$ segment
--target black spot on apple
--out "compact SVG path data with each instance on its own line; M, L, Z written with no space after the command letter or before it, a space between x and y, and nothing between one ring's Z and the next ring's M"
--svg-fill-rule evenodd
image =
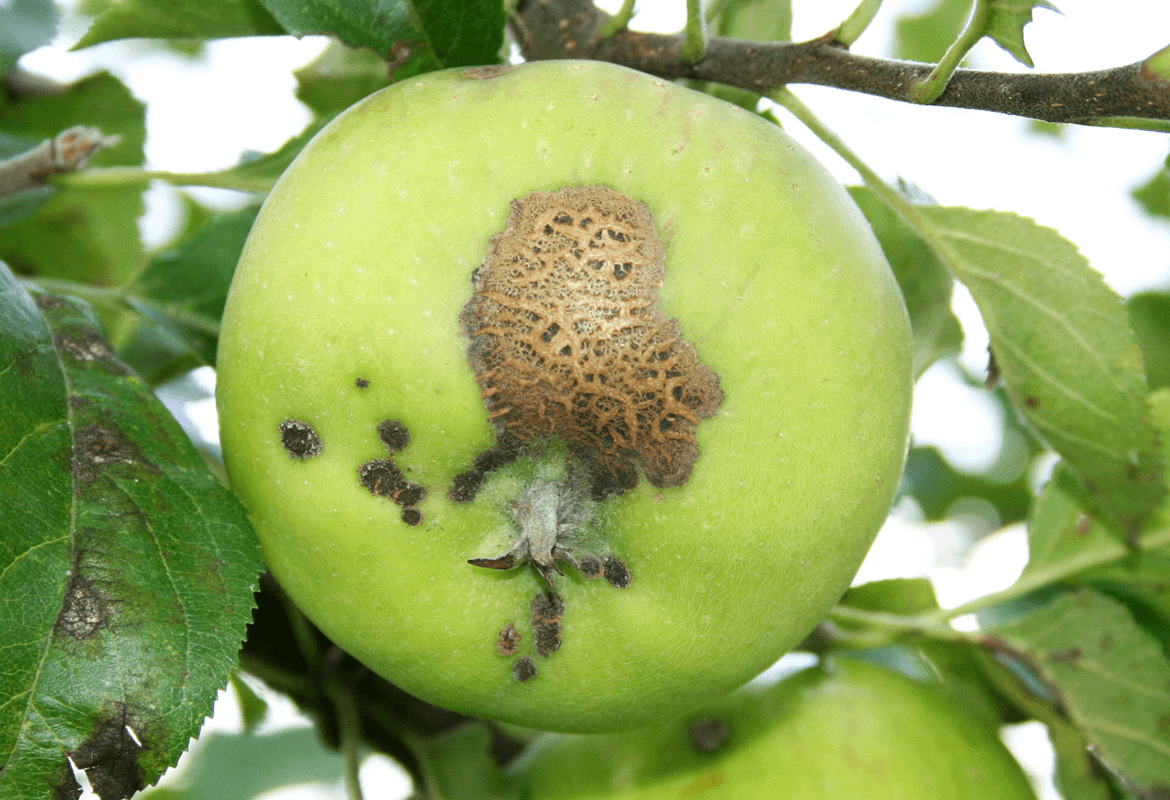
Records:
M508 570L514 568L517 564L517 559L515 555L509 552L501 556L492 558L478 558L467 560L470 565L491 569L502 570Z
M521 636L514 623L509 622L501 631L497 639L496 646L497 652L501 655L508 656L516 654L518 652Z
M282 445L291 457L300 459L302 461L320 454L323 446L320 438L310 423L295 419L283 420L279 425L279 431Z
M526 656L517 660L513 668L512 673L515 680L519 682L525 682L535 676L537 671L536 665L534 661L531 657Z
M474 500L486 477L485 473L471 470L456 476L453 480L452 487L448 493L448 498L454 503L466 503Z
M394 496L394 501L400 505L406 507L416 506L425 498L426 492L425 488L417 484L407 482Z
M422 514L416 507L427 497L425 487L407 480L403 472L392 459L376 459L361 464L358 468L359 483L372 494L386 498L402 507L401 520L409 525L419 525L423 519Z
M423 516L417 507L425 499L427 492L425 487L407 480L402 470L392 458L376 459L360 465L358 469L359 482L373 494L388 498L402 508L400 516L405 524L415 526L422 522ZM392 454L407 447L411 440L409 431L401 421L388 419L377 424L378 437Z
M567 187L556 193L533 192L513 202L503 232L491 238L485 263L474 273L474 294L460 314L461 327L470 340L467 353L499 443L513 441L525 447L558 436L587 471L590 490L595 500L622 493L638 484L638 466L654 487L681 486L687 482L700 452L694 436L701 420L714 416L723 399L718 376L700 361L694 346L682 338L679 324L659 310L659 288L666 276L665 250L648 207L606 187ZM478 466L460 476L452 490L453 499L472 499L487 470Z
M689 728L689 736L692 742L698 750L709 753L717 751L728 739L730 732L727 724L721 720L707 717L696 722Z
M512 65L488 65L469 68L462 71L461 76L466 79L483 80L487 80L498 77L511 71L515 67Z
M539 593L532 602L531 607L532 615L531 620L535 642L536 653L546 658L561 648L562 640L561 625L564 613L563 601L556 593Z
M491 448L481 453L476 457L473 468L456 476L448 496L452 502L463 503L474 500L488 474L514 461L524 453L526 447L513 437L497 435L497 443Z
M368 388L369 384L369 380L363 377L359 377L355 379L355 384L357 388L362 389Z
M398 491L405 487L406 482L404 474L392 459L377 459L362 464L358 469L360 483L373 494L392 499Z
M409 445L411 437L406 427L398 420L385 420L378 425L379 436L382 441L392 453L403 449Z
M596 556L587 555L578 559L577 565L578 569L583 577L589 580L593 580L601 577L603 573L603 567L601 559Z
M632 576L626 564L620 559L611 555L607 555L601 560L604 577L609 584L615 588L623 589L628 588L632 580Z

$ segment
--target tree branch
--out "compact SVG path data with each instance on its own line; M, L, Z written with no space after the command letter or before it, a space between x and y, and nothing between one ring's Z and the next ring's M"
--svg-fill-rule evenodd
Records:
M117 137L105 137L98 128L78 126L68 129L30 150L0 163L0 198L44 185L52 175L81 169L89 157L100 148L117 142Z
M606 39L597 33L610 16L586 0L522 0L517 10L522 52L528 60L579 58L613 62L666 78L684 78L715 82L746 89L763 95L791 83L823 85L910 103L910 88L930 75L932 65L854 55L830 36L802 43L772 42L766 43L711 37L702 60L689 64L679 55L686 36L655 34L626 30ZM934 105L991 111L1058 123L1115 124L1120 117L1151 121L1150 126L1162 130L1170 119L1170 80L1156 73L1146 61L1101 71L1057 74L1015 73L957 70Z

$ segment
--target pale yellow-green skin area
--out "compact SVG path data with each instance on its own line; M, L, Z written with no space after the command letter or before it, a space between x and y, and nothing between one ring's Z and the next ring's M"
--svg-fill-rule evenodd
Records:
M731 800L1037 800L1025 774L986 719L967 715L955 699L885 668L857 660L839 659L827 667L811 667L763 690L745 690L681 718L631 734L601 737L545 736L509 769L526 800L580 800L599 799L658 800L698 797ZM706 753L695 746L690 733L697 720L719 721L728 734L717 749Z
M219 345L218 399L224 455L233 487L251 513L271 572L314 622L370 668L423 699L461 712L553 730L600 731L644 724L729 691L763 670L806 635L848 585L887 512L904 462L911 388L908 324L898 291L876 241L841 185L779 129L739 108L639 73L600 63L533 63L485 80L450 71L402 82L364 100L323 131L279 180L251 233L232 286ZM466 564L468 558L498 556L518 533L508 505L521 491L525 463L491 482L471 504L453 504L445 493L494 440L457 321L491 237L503 229L511 199L568 185L604 185L648 204L666 245L667 267L660 305L720 378L725 397L717 415L697 427L701 455L686 486L662 490L646 484L602 505L603 528L589 547L619 554L633 572L633 585L622 591L568 569L556 588L564 600L563 647L547 659L533 654L529 606L543 583L530 567L499 573ZM413 439L394 458L410 480L428 488L421 526L404 524L398 506L358 485L358 465L388 455L375 427L387 418L401 420ZM301 461L283 450L277 424L288 418L310 422L324 443L321 455ZM539 673L523 684L512 678L513 659L496 654L496 636L511 621L523 636L519 656L534 655Z

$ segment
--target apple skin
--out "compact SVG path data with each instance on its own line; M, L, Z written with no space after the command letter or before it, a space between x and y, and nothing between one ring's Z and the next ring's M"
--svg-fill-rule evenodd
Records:
M508 769L526 800L587 800L591 798L626 798L630 800L671 800L708 795L726 800L757 800L761 798L904 800L943 798L950 800L1036 800L1025 773L985 719L970 716L940 686L921 683L886 668L860 660L843 658L801 670L766 688L749 687L684 717L634 732L604 736L545 734Z
M598 732L638 726L697 705L746 683L802 639L846 590L892 503L905 457L912 381L908 323L899 291L871 230L845 191L810 155L772 124L727 103L613 64L563 61L434 73L394 85L360 102L321 131L282 176L264 204L234 275L219 342L217 395L223 451L231 485L251 513L269 569L312 622L371 669L426 701L464 713L548 730ZM487 570L466 563L506 552L518 533L511 506L534 481L557 475L559 456L524 458L494 473L473 503L452 503L446 492L495 440L458 321L491 238L503 230L512 199L574 185L604 185L648 205L666 248L666 268L659 304L718 377L724 397L716 415L697 426L700 455L685 486L664 489L647 484L601 502L589 545L622 558L634 576L628 589L616 589L567 567L555 586L564 606L559 652L532 659L538 673L522 683L513 678L515 659L532 655L531 602L547 586L535 569ZM419 524L406 524L399 507L359 485L358 465L388 456L376 427L388 419L403 425L411 438L391 456L409 481L427 489ZM282 443L281 423L310 425L321 452L294 458ZM496 640L511 622L520 636L518 656L500 656Z

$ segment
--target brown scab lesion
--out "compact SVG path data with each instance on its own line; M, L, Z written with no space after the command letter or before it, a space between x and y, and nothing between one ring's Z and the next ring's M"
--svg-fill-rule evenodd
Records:
M562 626L565 610L562 598L553 591L538 593L530 605L530 622L533 635L533 649L536 655L546 659L561 648L563 640ZM521 636L514 623L509 622L500 632L496 640L496 650L500 655L511 656L516 655L520 649ZM513 678L520 682L529 680L536 675L536 664L532 657L526 655L516 660L512 668Z
M546 658L560 649L562 642L562 622L565 610L562 599L554 592L537 594L531 605L531 621L534 637L534 643L537 654Z
M296 458L302 461L317 456L322 452L323 446L322 441L316 431L310 423L297 419L287 419L279 423L279 432L282 445L292 458Z
M81 640L91 638L98 629L106 626L108 617L107 610L107 598L95 588L94 583L81 575L75 568L70 577L62 607L57 619L57 628L67 636Z
M410 433L400 420L384 420L379 424L377 429L381 440L392 453L402 450L410 444Z
M410 441L410 433L400 420L387 420L381 422L377 427L379 437L390 453L392 457L367 461L358 467L359 483L372 494L387 498L402 508L400 516L403 522L413 526L421 524L423 516L418 507L426 497L426 488L407 479L404 472L394 461L393 454L407 446Z
M522 638L514 622L508 622L500 632L496 644L496 649L499 654L505 656L509 656L514 655L518 652L520 643Z
M624 589L629 587L632 581L632 575L625 562L613 555L607 555L601 560L602 568L602 573L608 583L615 588Z
M683 339L677 320L667 318L659 307L659 289L665 277L665 250L648 207L606 187L568 187L556 193L534 192L513 202L504 231L490 239L486 261L473 275L474 295L461 312L460 323L470 342L467 353L497 438L492 457L524 451L534 443L559 437L586 471L592 498L599 500L637 486L640 470L656 488L685 485L700 454L695 435L699 422L714 415L723 399L718 376L700 361L694 346ZM487 471L478 465L458 478L451 494L453 501L472 501Z
M519 682L525 682L536 676L537 670L535 662L531 657L526 656L517 660L513 667L512 672L513 678Z

